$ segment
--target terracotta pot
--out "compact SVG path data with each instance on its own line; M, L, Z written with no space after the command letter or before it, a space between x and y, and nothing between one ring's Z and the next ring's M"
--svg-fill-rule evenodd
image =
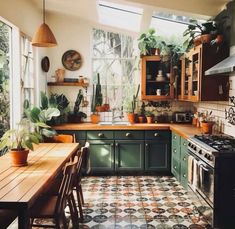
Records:
M206 134L212 134L212 128L214 124L214 122L201 122L201 128L203 133Z
M12 162L11 160L11 162L12 166L17 167L25 166L29 163L27 163L27 159L29 151L30 150L21 150L21 151L14 149L13 149L9 152L10 154Z
M108 104L103 104L103 106L102 106L104 111L109 111L110 109L110 105Z
M200 37L196 37L193 42L195 47L201 44L201 37L199 36Z
M104 112L104 107L102 106L96 106L96 111L99 112Z
M153 116L149 116L145 117L147 118L147 123L149 124L153 123Z
M127 114L128 120L131 124L135 123L135 116L137 116L133 113L129 113Z
M98 114L91 114L90 119L91 119L91 123L96 124L100 122L100 115Z
M201 43L210 43L210 42L212 38L211 34L204 34L202 35L201 36Z
M143 116L138 116L138 119L139 123L144 123L145 119L145 117Z

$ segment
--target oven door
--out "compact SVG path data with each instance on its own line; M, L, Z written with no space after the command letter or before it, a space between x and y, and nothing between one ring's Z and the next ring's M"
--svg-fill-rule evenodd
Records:
M208 200L211 205L212 206L213 206L214 200L214 169L204 162L200 160L198 163L198 176L199 174L198 181L198 186L197 191L207 200Z

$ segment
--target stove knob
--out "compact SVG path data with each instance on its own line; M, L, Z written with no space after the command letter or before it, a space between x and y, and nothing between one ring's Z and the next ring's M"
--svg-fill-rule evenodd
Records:
M197 147L195 146L193 146L193 148L196 152Z
M209 155L208 154L208 153L204 153L206 154L204 156L207 160Z
M208 159L209 161L213 161L213 156L212 155L208 155Z
M200 150L199 149L198 154L202 155L202 150Z

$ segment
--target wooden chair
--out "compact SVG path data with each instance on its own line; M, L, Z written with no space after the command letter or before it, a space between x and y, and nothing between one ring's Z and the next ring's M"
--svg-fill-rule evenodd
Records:
M32 226L61 229L61 220L63 224L63 228L69 228L66 221L65 212L64 210L68 202L70 209L74 209L71 213L71 217L74 228L78 228L78 213L76 210L75 199L74 201L73 195L71 195L74 182L77 172L76 170L78 166L78 158L76 155L72 162L66 163L65 168L64 166L63 176L59 190L58 195L48 195L44 194L35 202L30 211L31 225ZM43 225L34 223L34 219L54 219L55 223L54 225Z
M85 146L81 148L80 157L80 161L78 164L77 173L74 184L74 190L76 190L76 192L78 204L80 219L82 220L84 219L83 214L82 206L84 205L84 200L81 183L82 175L82 168L85 168L86 172L87 170L87 165L89 158L89 144L90 143L86 142ZM86 165L83 164L86 163Z
M74 135L70 135L61 134L53 136L52 141L58 143L70 143L77 142L74 140L76 140Z
M12 210L4 209L0 209L0 228L6 228L15 220L17 216L17 212L16 212Z

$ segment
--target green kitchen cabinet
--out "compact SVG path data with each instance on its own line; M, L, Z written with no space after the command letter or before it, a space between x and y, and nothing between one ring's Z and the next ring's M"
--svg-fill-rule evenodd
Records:
M87 140L90 144L90 156L91 172L92 174L108 172L114 172L114 152L114 140L113 131L103 130L101 131L96 130L92 131L87 131Z
M181 184L181 185L187 189L187 180L188 166L187 162L188 162L187 150L188 140L178 135L177 133L173 132L172 133L172 158L172 162L171 171L172 173L177 179Z
M90 144L90 158L91 172L92 174L102 172L114 172L114 141L112 140L88 140L88 141Z
M170 131L161 130L159 131L145 131L145 171L149 171L164 172L162 171L169 172L170 170L170 135L171 137Z
M144 171L144 131L122 130L118 131L114 131L115 142L115 169L117 172L124 171L131 171L129 172L138 171Z
M117 172L120 171L131 171L129 172L138 171L143 171L144 169L144 141L138 140L134 141L128 140L116 140L115 143L115 169Z

